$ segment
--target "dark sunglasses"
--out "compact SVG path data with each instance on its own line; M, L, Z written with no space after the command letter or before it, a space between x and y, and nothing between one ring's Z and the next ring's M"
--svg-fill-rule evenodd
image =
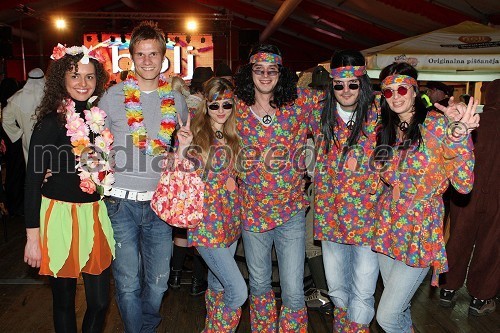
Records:
M384 89L382 92L383 96L387 99L391 98L393 96L394 90L392 89ZM408 91L408 87L404 86L399 86L396 90L399 95L402 96L406 95Z
M219 110L220 106L220 103L216 102L215 102L208 104L208 108L213 111ZM222 103L222 108L226 110L229 110L233 108L233 104L231 103L224 103L223 105Z
M279 72L278 70L268 70L267 72L263 70L259 69L252 69L253 73L259 76L265 75L267 73L268 76L276 76L280 73Z
M359 89L359 84L357 83L350 83L349 82L348 87L351 90L355 90ZM343 90L344 89L344 85L342 84L334 84L333 86L334 90L339 91Z

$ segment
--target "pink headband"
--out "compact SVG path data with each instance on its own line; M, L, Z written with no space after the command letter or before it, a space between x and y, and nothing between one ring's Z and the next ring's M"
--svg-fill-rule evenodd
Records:
M227 99L232 99L234 96L234 94L232 90L228 89L226 89L219 98L219 92L216 92L213 96L212 101L217 101L215 100L222 99L220 100Z
M330 77L333 78L349 78L362 76L366 74L366 67L364 66L347 66L343 67L339 67L331 69Z
M106 61L103 56L90 46L90 49L83 45L79 46L66 47L66 46L59 43L53 49L53 54L49 57L53 60L58 60L65 56L66 54L73 55L83 54L83 58L79 61L83 64L88 64L90 58L94 59L101 63L103 63Z
M395 84L404 84L408 85L413 86L418 90L418 86L417 82L413 77L405 75L401 75L397 74L398 75L391 75L384 78L381 84L381 89L384 90L388 85Z
M275 63L279 65L282 65L282 57L279 55L271 53L260 52L255 54L250 57L250 63L263 62Z

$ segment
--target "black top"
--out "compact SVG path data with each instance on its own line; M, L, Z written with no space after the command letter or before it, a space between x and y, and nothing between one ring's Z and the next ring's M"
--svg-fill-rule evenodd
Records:
M40 208L42 195L48 198L75 203L93 202L100 199L100 195L96 192L89 194L82 191L79 186L80 180L76 167L76 162L71 143L64 125L59 124L56 112L52 112L44 117L35 127L31 138L26 175L25 190L25 223L27 228L36 228L40 226ZM75 101L76 110L83 117L83 111L86 107L86 102ZM52 176L48 178L47 182L43 183L47 169L52 170Z

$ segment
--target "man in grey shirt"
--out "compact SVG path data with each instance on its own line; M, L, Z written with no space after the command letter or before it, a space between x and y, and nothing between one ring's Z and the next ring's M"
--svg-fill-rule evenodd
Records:
M126 80L111 87L99 102L99 107L107 112L106 124L114 136L115 158L115 181L110 197L106 198L108 213L112 223L116 245L116 257L112 265L116 291L117 302L126 332L132 333L145 332L155 332L161 320L159 311L164 293L167 289L172 243L172 229L154 213L150 206L150 200L160 178L163 155L169 148L178 113L184 121L187 117L187 108L184 98L177 92L172 90L165 77L160 73L166 50L166 44L164 34L152 21L142 22L133 30L129 49L135 69L130 71Z

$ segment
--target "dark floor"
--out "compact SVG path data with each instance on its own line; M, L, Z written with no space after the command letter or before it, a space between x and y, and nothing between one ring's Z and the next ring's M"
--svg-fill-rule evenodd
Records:
M25 239L21 218L12 218L7 221L7 230L2 224L0 236L7 236L0 239L0 332L12 333L52 332L51 305L51 293L45 279L38 276L37 272L23 263L23 254ZM429 287L429 279L425 280L415 296L412 305L412 315L416 333L500 333L500 310L485 317L478 318L467 315L469 298L464 287L458 294L457 303L453 309L443 309L438 304L438 290ZM163 320L157 332L182 333L199 332L203 329L205 311L203 297L193 297L188 294L189 285L183 285L179 291L170 291L166 294L162 308ZM332 318L315 311L309 311L309 332L332 332ZM105 332L124 332L117 309L116 303L113 298L106 322ZM85 309L83 285L79 284L77 291L77 318L81 322ZM238 333L249 332L249 321L248 304L245 305ZM373 333L383 332L373 323L371 327ZM380 285L377 291L377 300L380 293Z

